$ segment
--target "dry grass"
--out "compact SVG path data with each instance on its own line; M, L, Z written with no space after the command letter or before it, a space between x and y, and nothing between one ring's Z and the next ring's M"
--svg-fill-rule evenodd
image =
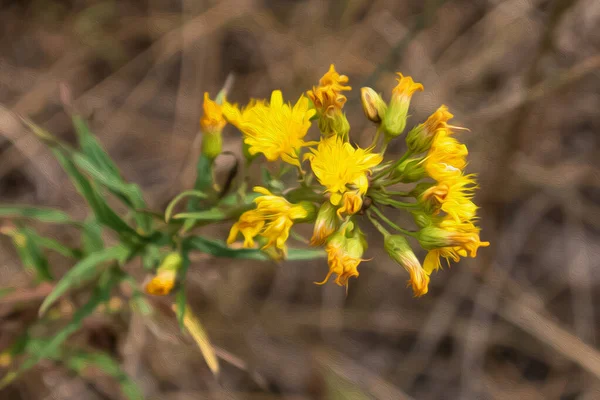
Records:
M128 314L116 323L102 319L90 321L81 340L115 353L151 399L310 399L314 398L441 399L600 399L600 354L597 350L600 234L600 3L594 0L470 1L463 0L391 1L246 0L202 1L91 1L43 0L17 3L0 7L0 104L33 119L67 141L74 137L60 103L59 84L67 84L74 95L74 105L88 115L94 130L130 180L141 183L153 208L162 207L174 194L190 185L189 148L196 140L202 91L216 92L230 73L235 76L231 99L242 102L280 87L292 99L315 83L331 62L349 77L355 90L346 106L356 142L367 144L372 133L363 117L356 89L366 84L389 94L394 70L409 74L425 84L425 94L415 97L413 117L420 120L442 103L450 105L458 122L472 131L463 135L470 147L472 170L480 172L483 237L493 243L479 258L436 274L430 295L416 300L405 287L407 276L385 257L379 244L371 245L372 261L363 265L360 279L352 282L348 297L338 287L312 285L326 273L324 263L271 265L208 259L196 260L190 272L190 300L216 345L224 368L217 383L192 343L179 335L175 321L166 314L159 321ZM79 218L86 210L46 149L2 114L0 118L0 201L60 206ZM5 399L40 399L119 398L113 384L96 376L73 377L59 366L44 363L1 394ZM23 289L0 301L0 349L29 324L44 289L32 289L9 243L2 239L0 269L1 286L15 285ZM225 146L233 150L240 144L238 134L228 127Z

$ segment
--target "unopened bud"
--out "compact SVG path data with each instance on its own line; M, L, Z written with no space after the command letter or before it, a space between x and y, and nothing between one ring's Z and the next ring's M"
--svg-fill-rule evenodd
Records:
M152 295L163 296L168 295L174 287L176 281L177 273L183 262L181 255L177 251L169 254L164 258L155 275L145 287L145 292Z
M396 167L393 173L392 178L399 178L401 182L406 183L410 183L418 181L426 177L426 172L424 167L423 158L409 158Z
M339 228L340 220L336 214L336 207L332 205L329 201L325 201L320 208L315 223L313 233L310 244L314 246L318 246L323 245L330 236Z
M387 107L386 103L382 98L376 91L369 87L362 87L361 90L361 101L364 112L366 117L373 122L377 123L381 122L385 114Z

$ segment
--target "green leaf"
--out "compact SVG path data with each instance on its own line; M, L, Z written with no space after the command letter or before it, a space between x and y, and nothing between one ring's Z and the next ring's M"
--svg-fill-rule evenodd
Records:
M52 223L79 223L72 220L69 215L59 210L47 208L24 206L0 205L0 217L22 218L33 219L41 222Z
M81 174L70 157L64 153L63 149L53 148L52 150L55 156L70 177L77 190L86 200L92 209L98 221L102 224L112 229L121 235L128 235L132 237L139 237L136 231L123 221L108 205L104 199L95 189L87 178Z
M143 395L140 389L130 377L123 371L118 362L107 354L99 352L90 352L78 351L67 356L66 365L71 369L82 375L88 367L95 367L107 375L113 378L118 382L122 392L128 399L135 400L143 400Z
M219 257L239 259L260 260L266 261L271 260L268 255L263 252L259 249L233 249L228 247L224 242L217 240L209 239L199 236L189 236L184 239L187 248L196 250ZM309 260L326 257L325 251L320 249L316 250L312 249L289 249L287 260L293 261L304 260Z
M96 309L98 305L108 300L112 290L122 279L125 275L117 268L112 268L105 271L87 303L77 309L68 325L66 326L48 341L43 341L39 347L34 350L32 356L25 360L17 370L6 375L0 382L0 389L4 388L21 374L34 366L40 361L47 358L53 358L60 354L60 346L75 332L80 328L82 321Z
M168 205L165 211L165 222L169 222L174 208L180 200L184 199L183 198L192 196L201 199L208 197L202 192L197 190L188 190L190 191L185 191L176 196Z
M115 260L124 260L130 253L130 249L121 244L114 247L107 248L91 254L79 262L68 271L62 279L58 282L53 290L44 300L38 314L43 315L52 304L68 290L75 286L79 286L97 276L98 270L97 266L104 262Z
M95 136L90 130L85 120L80 116L74 115L72 119L76 131L78 135L79 144L84 154L90 158L95 165L99 167L102 171L114 176L119 176L120 173L118 168L103 148Z
M73 258L81 258L81 252L79 249L75 249L65 245L53 239L38 235L33 229L28 228L28 234L37 245L44 248L54 251L66 257Z
M102 226L94 219L92 218L87 220L83 223L83 227L81 239L84 254L87 255L102 250L104 247L104 243L102 237Z
M226 211L216 208L215 208L204 211L188 212L176 214L173 218L177 220L182 219L198 221L206 222L211 221L222 221L228 217L228 213Z
M126 205L133 211L136 222L145 232L149 232L151 228L151 216L135 211L146 208L146 203L139 187L135 184L125 182L119 174L115 174L105 170L102 170L102 166L98 165L82 154L74 151L72 155L74 163L82 170L91 176L97 182L106 187Z

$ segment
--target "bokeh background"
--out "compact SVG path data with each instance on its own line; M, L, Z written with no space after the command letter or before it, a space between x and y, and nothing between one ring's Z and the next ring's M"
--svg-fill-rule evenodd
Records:
M434 275L428 296L414 300L404 271L387 258L375 233L359 279L351 281L349 293L333 284L314 286L327 272L326 261L280 264L216 260L204 257L195 259L188 275L190 300L221 356L222 372L214 379L193 342L179 334L175 319L152 320L124 311L115 318L92 316L72 341L114 354L150 399L173 400L202 399L600 399L599 309L600 249L600 3L596 0L342 0L329 2L314 0L36 0L0 3L0 103L8 109L27 116L67 142L76 138L60 100L60 85L70 88L74 104L90 120L91 126L128 179L141 185L152 208L161 209L175 194L192 186L203 91L215 95L231 73L235 78L229 98L242 103L278 88L292 101L314 84L333 62L354 88L346 105L352 140L364 146L370 142L374 129L362 114L358 89L368 85L389 97L398 70L426 86L412 101L410 126L424 119L443 102L455 115L454 123L471 129L459 135L470 148L470 171L479 173L482 238L493 243L474 260L466 260ZM0 126L0 202L58 206L77 218L85 218L86 208L49 152L29 133L2 116ZM1 399L119 399L118 385L98 374L74 375L62 366L45 361L0 393ZM0 240L0 286L18 286L20 297L0 301L0 351L28 327L47 288L36 288L22 268L9 240ZM225 128L225 149L239 152L240 134L231 127ZM45 233L67 241L74 240L71 232L45 226ZM68 269L68 261L55 256L53 268ZM225 238L226 225L208 234ZM390 152L402 152L401 139ZM218 168L229 169L225 159Z

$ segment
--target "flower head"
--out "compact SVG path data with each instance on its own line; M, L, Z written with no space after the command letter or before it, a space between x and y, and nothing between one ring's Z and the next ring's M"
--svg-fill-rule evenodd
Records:
M382 126L387 136L391 138L398 136L404 131L408 115L408 110L412 96L417 91L423 91L423 85L419 83L414 82L410 76L405 77L400 73L398 73L398 85L392 90L392 97L382 122Z
M340 75L335 69L334 65L331 63L329 70L319 81L319 86L315 87L311 90L307 91L307 94L320 114L330 114L337 110L341 110L343 107L347 99L341 92L352 90L350 86L345 86L348 82L348 77L344 75Z
M438 129L434 138L428 153L425 159L425 168L429 176L438 181L441 181L450 177L460 174L467 164L466 159L468 152L467 147L456 140L452 135L450 128L446 128Z
M329 271L325 279L317 284L321 285L326 283L333 273L337 275L335 282L337 285L347 287L349 278L359 276L357 269L358 265L363 261L362 257L367 246L362 231L351 222L349 222L340 228L328 241L325 249L328 256Z
M254 237L260 236L266 239L266 243L262 248L263 250L272 249L276 251L280 258L284 258L287 254L286 242L289 236L289 233L295 221L302 220L308 217L313 210L309 210L311 204L292 204L282 197L274 195L266 189L261 187L255 187L254 191L263 195L255 198L256 209L244 212L236 223L232 227L227 241L229 245L235 241L239 233L244 236L244 248L251 248L255 246Z
M226 124L225 118L223 117L222 106L218 104L214 101L210 99L208 92L205 92L204 95L203 110L203 114L200 120L200 125L203 132L206 133L221 132Z
M480 229L471 222L457 222L452 218L447 217L437 221L437 222L422 229L418 235L418 239L422 247L430 251L425 259L424 266L425 271L429 273L441 267L440 259L441 257L458 262L461 257L476 257L477 251L479 247L485 247L489 246L489 242L484 242L480 241L479 233Z
M447 128L447 121L451 119L453 116L445 105L442 105L423 123L412 129L407 135L406 140L409 151L410 149L414 154L418 154L428 150L438 130Z
M420 203L424 205L427 210L431 211L434 216L441 210L445 212L457 222L464 221L471 221L475 216L477 207L471 200L473 196L473 192L477 187L474 175L461 175L451 176L432 186L422 192L419 197Z
M181 255L177 252L172 252L165 257L157 270L156 274L145 287L145 291L149 294L159 296L164 296L169 294L173 288L175 284L177 276L177 272L181 266L183 261Z
M363 108L364 113L367 118L373 122L380 123L385 114L387 109L387 105L378 93L373 89L369 87L362 87L361 90L361 101Z
M311 144L302 141L311 124L310 119L316 111L309 109L309 103L307 97L301 96L294 106L284 103L281 91L277 90L272 92L269 105L264 101L253 101L245 108L241 110L235 105L227 103L223 106L223 112L229 122L242 131L245 143L249 146L248 151L251 156L261 152L270 161L275 161L280 158L287 163L299 166L298 155L301 147Z
M321 184L326 187L326 191L331 193L331 204L338 205L342 200L342 195L349 190L356 190L357 194L364 195L368 188L368 181L367 176L370 172L372 168L381 163L383 159L382 155L377 153L371 153L371 149L365 149L355 148L349 143L337 137L332 137L328 139L321 139L317 149L311 149L311 153L305 156L310 162L312 170Z

